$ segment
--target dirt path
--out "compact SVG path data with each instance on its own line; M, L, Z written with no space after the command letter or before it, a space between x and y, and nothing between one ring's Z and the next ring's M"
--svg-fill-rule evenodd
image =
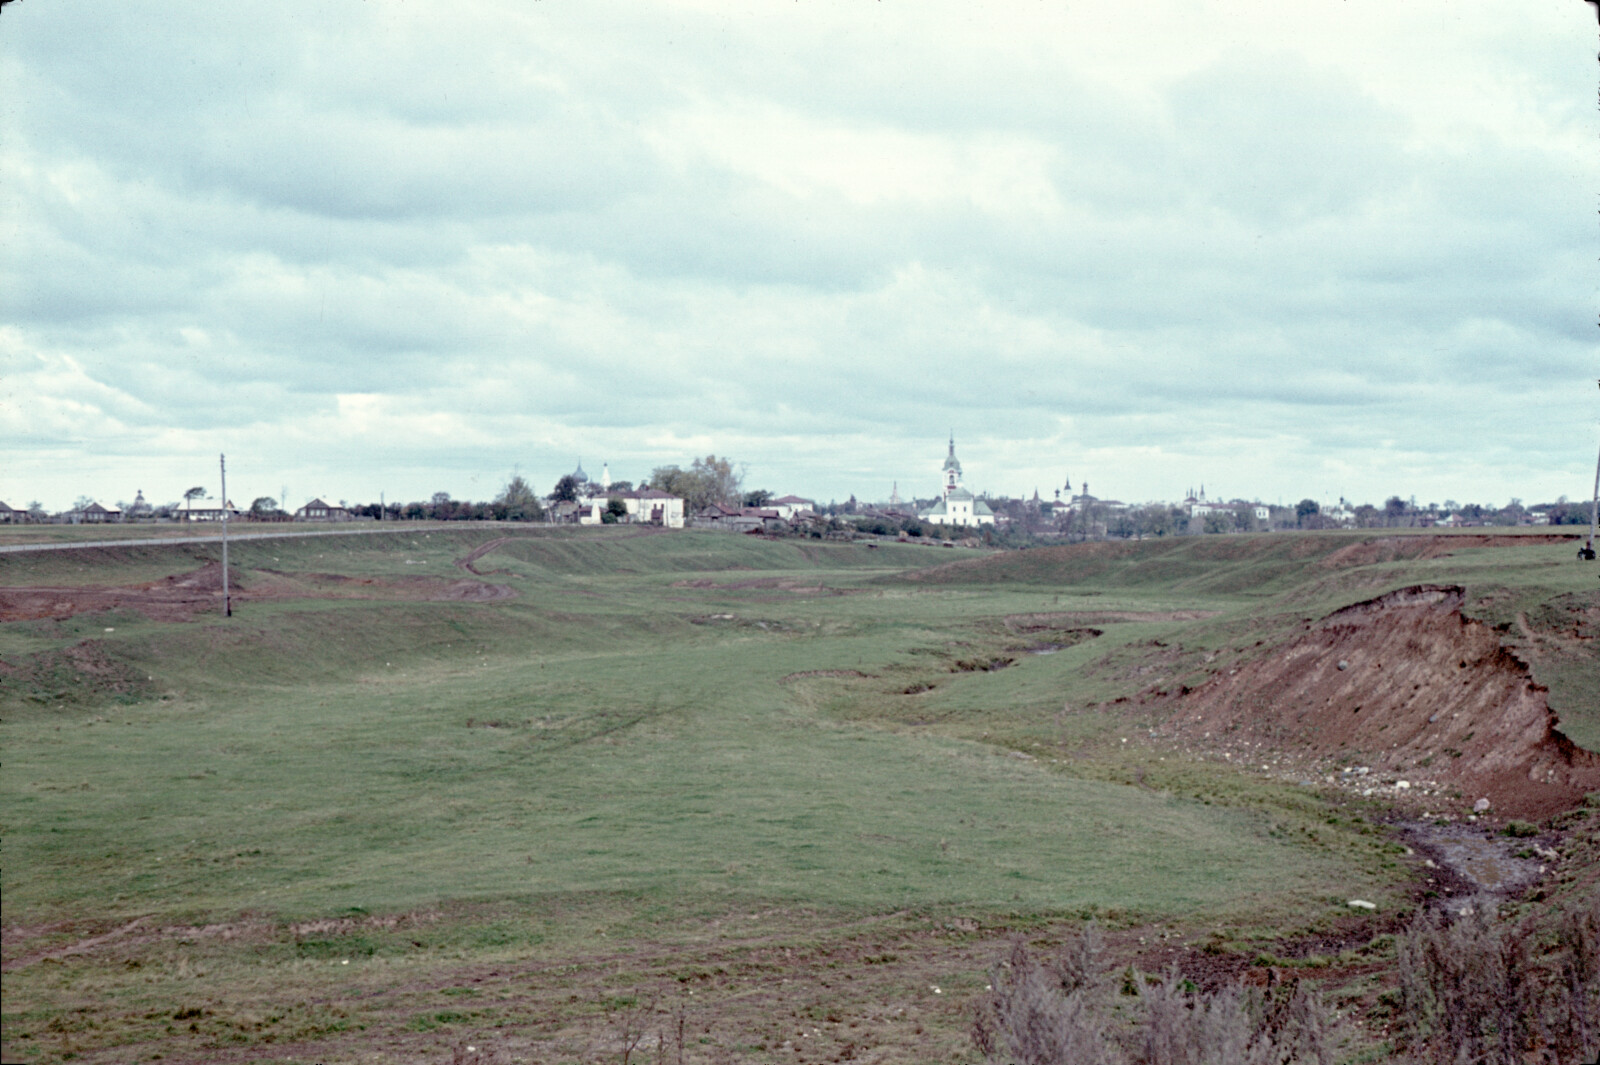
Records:
M0 553L12 553L116 547L142 547L216 543L223 542L223 535L173 537L157 536L133 539L13 544L0 544ZM414 531L403 527L395 527L395 523L375 523L377 527L367 528L286 532L271 532L257 531L232 533L227 539L235 543L247 540L360 535Z
M475 567L475 563L484 556L497 549L512 539L511 537L501 537L481 545L462 558L455 560L454 564L457 568L477 576L487 576Z

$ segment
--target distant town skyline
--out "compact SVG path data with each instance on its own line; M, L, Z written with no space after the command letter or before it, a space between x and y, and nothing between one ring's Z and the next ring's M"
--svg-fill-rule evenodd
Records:
M1024 497L1071 482L1124 501L1173 500L1197 484L1229 498L1506 503L1588 498L1600 436L1594 250L1597 25L1589 4L1524 0L1193 4L806 3L752 8L676 0L565 4L343 5L54 0L5 4L0 33L0 500L61 510L78 498L171 500L198 483L216 493L216 454L226 451L233 498L339 499L490 498L517 469L543 493L580 459L628 480L714 452L747 466L749 485L825 500L933 497L952 427L972 491Z

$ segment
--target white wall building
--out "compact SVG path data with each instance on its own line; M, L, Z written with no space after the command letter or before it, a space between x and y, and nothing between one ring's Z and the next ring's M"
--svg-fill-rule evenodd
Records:
M932 507L919 513L919 518L928 522L965 527L976 527L995 524L995 516L987 504L975 498L972 493L961 486L962 468L955 455L952 435L946 460L943 465L944 481L943 497Z

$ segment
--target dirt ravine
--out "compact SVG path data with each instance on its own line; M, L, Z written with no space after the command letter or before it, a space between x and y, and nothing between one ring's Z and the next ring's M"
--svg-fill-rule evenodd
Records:
M1491 627L1463 615L1464 591L1455 586L1417 585L1337 610L1271 652L1215 677L1187 693L1169 696L1174 714L1160 731L1196 748L1252 743L1301 758L1325 772L1338 762L1361 766L1373 783L1409 789L1417 796L1459 794L1467 804L1486 797L1498 815L1539 818L1569 807L1600 786L1600 755L1581 749L1562 734L1543 687Z

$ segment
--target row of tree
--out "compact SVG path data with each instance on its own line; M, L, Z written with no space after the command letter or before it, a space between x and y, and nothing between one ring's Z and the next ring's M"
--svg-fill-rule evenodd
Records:
M658 490L684 499L687 511L692 514L712 504L738 505L760 505L747 502L741 490L744 473L729 459L709 454L703 458L695 458L687 469L674 465L656 467L640 487ZM590 487L578 481L574 475L568 474L557 480L550 497L555 501L575 501L589 492ZM623 480L611 483L606 490L610 493L618 494L634 490L632 481ZM750 495L767 499L772 493L761 491Z

